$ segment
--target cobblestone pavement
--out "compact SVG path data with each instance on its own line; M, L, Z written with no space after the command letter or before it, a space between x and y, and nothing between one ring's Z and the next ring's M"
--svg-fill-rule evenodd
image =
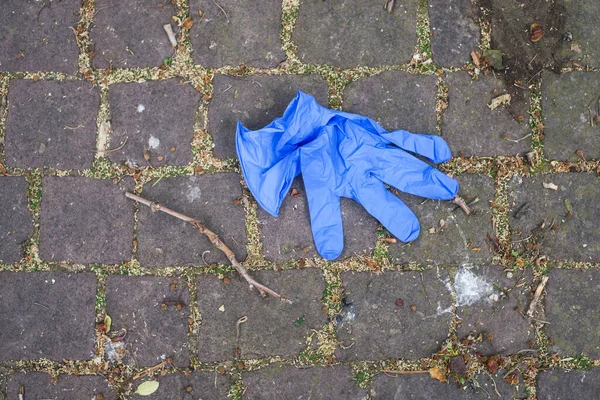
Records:
M595 0L533 0L527 5L511 1L395 0L391 14L384 9L385 1L238 0L3 0L0 5L0 400L17 399L21 387L27 399L139 399L136 389L141 382L157 380L160 386L148 399L490 399L594 399L600 391L600 205L600 56L599 3ZM462 194L474 211L469 217L450 204L397 193L420 217L422 235L412 244L397 243L372 217L350 199L342 202L346 247L341 258L329 263L318 257L312 241L303 184L298 178L277 219L260 210L242 180L235 155L234 134L237 119L255 130L281 114L298 89L311 93L322 104L376 118L385 128L443 135L456 156L439 168L459 179ZM199 219L221 236L257 279L294 300L293 306L251 292L223 255L187 224L127 200L128 190ZM529 25L557 26L536 43L529 41ZM494 48L504 51L509 72L491 68ZM511 106L488 107L493 98L512 92ZM178 43L172 47L163 27L169 23Z

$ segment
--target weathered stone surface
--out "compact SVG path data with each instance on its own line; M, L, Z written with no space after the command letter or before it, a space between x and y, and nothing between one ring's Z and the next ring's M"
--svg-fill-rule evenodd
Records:
M177 9L172 1L150 2L142 0L116 1L112 0L98 0L95 4L94 20L90 30L90 35L94 45L93 49L95 54L92 58L93 66L97 68L128 68L157 67L163 64L164 59L173 55L174 51L163 28L163 24L170 24L176 30L171 17L177 14Z
M567 43L568 45L562 46L558 55L568 57L577 64L598 68L600 67L600 26L597 22L596 16L600 13L600 3L594 0L561 0L562 5L564 5L565 9L566 18L564 30L572 35L572 41Z
M238 78L225 75L216 75L214 79L214 95L209 104L208 121L208 132L212 135L215 146L214 151L215 156L219 158L236 157L235 142L236 124L239 119L248 129L255 130L262 128L268 124L274 119L282 116L290 101L296 96L297 89L313 96L322 106L328 106L327 85L324 79L318 76L294 76L284 75L280 76L262 75L257 75L247 78Z
M199 220L209 229L218 234L224 242L236 255L239 262L246 258L246 234L243 204L236 204L235 200L242 195L240 176L234 173L219 173L192 177L176 177L163 179L155 185L151 184L145 186L143 195L152 201L159 202L167 207ZM202 265L214 263L229 263L227 257L212 245L209 239L189 224L163 213L155 213L148 207L140 208L139 219L139 256L142 266L151 267L178 265Z
M597 397L600 392L600 370L596 368L590 371L568 371L560 369L556 369L540 371L537 377L537 398L540 400L561 400L584 399L592 399Z
M3 204L0 208L0 263L12 264L17 262L22 258L24 251L24 246L27 240L33 232L33 225L32 216L28 208L26 195L28 188L28 184L24 177L0 177L0 198Z
M572 72L559 75L551 72L544 72L542 76L542 103L545 129L544 134L544 151L549 159L558 160L575 160L579 159L576 152L581 150L586 158L600 159L600 142L598 138L600 131L600 123L594 122L593 127L590 119L596 118L598 111L596 101L600 92L600 72ZM588 105L592 109L593 115L588 109Z
M471 60L470 52L476 50L480 37L480 29L477 22L478 14L478 9L476 4L468 0L430 0L428 10L430 21L431 30L433 34L430 38L434 62L439 65L446 67L459 67Z
M428 374L411 375L389 376L382 373L374 378L370 392L372 400L385 399L436 399L459 400L486 400L490 398L490 393L495 393L496 389L500 394L502 399L517 399L526 398L523 385L517 386L512 386L503 380L503 375L500 373L494 377L494 383L487 374L475 377L481 386L473 392L472 388L463 388L455 383L441 382L431 378Z
M421 227L420 236L408 246L402 243L390 245L389 250L393 262L397 264L406 264L410 262L416 262L427 265L458 265L465 266L490 263L492 255L488 242L487 233L493 234L492 217L492 211L489 202L493 200L494 192L493 180L484 176L476 175L467 175L457 177L460 189L459 193L468 203L479 197L479 201L471 206L472 213L467 215L451 202L429 200L425 202L423 198L400 193L399 197L415 214L419 219ZM444 220L444 227L440 228L440 220Z
M164 399L175 400L205 399L209 400L228 400L227 394L231 386L230 377L226 375L219 375L214 373L200 372L196 372L187 376L183 374L169 374L165 376L160 376L158 379L160 385L156 392L148 396L132 395L131 400L143 400L147 399L164 400Z
M433 134L437 133L437 124L435 108L437 85L437 78L431 75L427 76L411 74L403 71L386 71L370 77L359 80L348 85L345 91L343 107L345 111L360 114L374 119L389 131L400 129L412 132Z
M66 0L53 2L50 6L38 1L6 0L2 2L2 12L0 16L0 70L12 72L17 71L49 71L69 73L77 72L78 48L72 29L76 27L79 16L79 8L82 3L78 0Z
M121 149L109 153L109 158L114 162L142 166L185 165L192 161L191 143L194 132L194 121L201 95L189 84L180 85L176 78L165 81L136 83L121 83L110 86L109 95L111 110L112 127L111 147L116 148L125 143ZM144 154L149 154L150 159L145 159Z
M1 272L0 277L0 349L0 360L34 359L45 358L57 361L64 359L89 359L93 355L95 334L94 329L94 303L96 291L96 280L93 273L70 274L57 272L43 272L27 273Z
M451 295L445 283L436 274L435 270L423 272L388 272L378 275L347 272L342 274L342 280L345 293L345 305L341 315L338 319L338 334L342 347L336 351L337 358L343 361L358 360L376 360L394 358L402 358L415 359L429 356L438 350L441 342L447 337L451 315ZM410 308L416 306L415 312Z
M69 400L92 399L117 400L117 394L115 390L109 386L107 380L102 376L86 376L60 375L56 384L51 382L51 376L45 373L39 372L29 372L25 373L17 373L9 377L7 388L7 400L18 400L19 386L23 386L25 392L24 399L54 399Z
M545 299L545 315L544 319L550 322L544 329L551 340L550 350L565 356L571 356L583 353L594 359L600 357L600 306L597 301L597 297L600 286L600 272L594 268L586 271L554 269L550 270Z
M340 399L355 400L366 400L366 391L362 389L352 380L353 372L350 368L345 366L323 367L318 367L302 369L277 365L242 375L243 382L246 389L244 399L254 400L305 399L334 400Z
M43 178L40 231L40 258L49 261L72 261L78 263L118 263L125 260L129 260L131 256L133 236L133 202L125 198L125 191L132 189L131 180L126 180L116 184L109 180L102 180L79 177L50 177Z
M6 125L6 165L22 168L48 167L62 169L82 169L91 167L94 156L96 129L96 116L98 112L100 100L98 87L94 88L91 83L80 81L37 81L16 79L10 82L8 96L9 107Z
M527 238L546 221L545 229L536 231L535 241L541 245L541 253L557 260L588 261L600 261L600 230L597 223L600 218L600 212L597 201L600 191L598 176L590 174L567 174L543 175L531 177L514 177L509 184L510 218L510 224L515 239ZM558 190L547 189L543 187L544 183L553 183L558 186ZM572 208L572 216L569 216L567 200Z
M483 337L483 342L473 344L478 351L485 355L500 354L513 354L530 347L530 341L534 339L534 330L523 314L530 304L531 284L531 273L521 271L505 273L500 266L485 267L469 269L460 269L454 280L454 287L457 299L457 315L461 324L457 327L457 334L460 340L471 334L475 337L481 333Z
M189 358L187 334L188 330L189 296L186 283L178 278L164 277L108 276L106 284L106 307L107 313L112 319L112 330L116 332L123 328L127 330L127 335L122 343L128 350L131 344L136 358L130 361L141 366L152 366L172 356L174 366L187 366ZM107 349L112 349L114 345L109 342ZM132 355L127 351L128 357Z
M261 231L265 258L269 260L282 261L316 256L317 254L312 235L309 213L305 190L301 176L294 181L289 195L285 198L279 211L279 217L275 218L260 208L258 214L261 225ZM371 254L375 246L378 222L366 212L361 205L350 199L341 198L342 219L344 227L344 249L340 255L341 259L361 254ZM292 189L296 189L296 196L292 195Z
M467 72L456 72L447 74L446 81L449 89L448 96L448 107L442 118L442 136L449 143L454 155L479 156L515 155L527 151L530 147L530 140L526 138L516 143L510 140L519 140L529 133L528 119L528 102L524 101L522 107L518 107L518 115L513 117L505 106L500 106L493 110L488 106L494 98L507 92L506 84L492 75L480 75L478 80L472 80ZM524 118L521 123L516 120L520 115Z
M194 51L194 61L204 67L216 68L227 65L234 66L244 64L262 68L275 67L285 59L280 37L282 10L280 0L265 0L258 2L241 2L234 0L223 0L218 3L207 0L190 0L190 15L194 16L195 22L190 32L190 36ZM197 18L200 9L203 14L202 18Z
M248 292L248 284L236 274L229 277L231 284L225 284L213 275L201 276L198 280L198 305L202 320L199 332L199 358L201 362L231 360L235 358L235 349L239 347L241 359L261 358L271 356L295 357L304 348L306 335L313 329L321 329L328 320L322 310L321 298L324 290L324 282L320 271L313 269L279 272L252 272L257 281L290 298L292 306L272 297L261 298L256 291ZM248 316L248 321L240 325L240 332L238 341L236 326L238 319L242 316Z
M297 45L299 59L305 63L326 64L346 68L358 66L376 66L408 63L411 59L417 43L416 26L417 0L395 1L393 12L389 14L383 6L375 7L370 3L357 0L347 0L332 2L327 2L312 0L304 0L300 2L298 20L293 33L293 41Z

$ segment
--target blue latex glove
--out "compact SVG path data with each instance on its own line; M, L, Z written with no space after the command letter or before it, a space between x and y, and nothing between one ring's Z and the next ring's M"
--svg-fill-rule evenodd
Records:
M405 151L417 153L435 162L447 161L451 156L450 149L440 136L416 135L402 130L387 132L376 122L363 116L331 110L320 106L311 96L298 91L298 96L291 102L283 115L261 130L251 132L238 122L236 144L243 173L248 186L259 204L270 214L277 216L279 208L295 177L302 172L308 200L313 236L319 254L327 259L338 258L343 248L343 231L339 197L349 197L358 202L400 240L408 242L417 238L420 228L417 218L407 206L385 188L384 182L404 192L435 199L451 200L458 191L458 183Z

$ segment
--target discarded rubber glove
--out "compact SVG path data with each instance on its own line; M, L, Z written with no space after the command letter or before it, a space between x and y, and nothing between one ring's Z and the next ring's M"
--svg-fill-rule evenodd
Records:
M343 229L339 197L350 197L359 203L401 241L408 242L417 238L420 228L417 218L406 205L386 189L384 182L407 193L439 200L451 200L458 192L458 183L406 151L419 154L436 163L450 160L450 149L440 136L418 135L401 130L387 133L377 122L363 116L331 110L318 105L312 96L299 92L297 96L290 104L283 115L261 130L251 131L238 122L236 138L236 147L246 182L257 201L266 211L275 216L295 177L302 172L308 200L313 236L319 254L327 259L337 258L343 250Z

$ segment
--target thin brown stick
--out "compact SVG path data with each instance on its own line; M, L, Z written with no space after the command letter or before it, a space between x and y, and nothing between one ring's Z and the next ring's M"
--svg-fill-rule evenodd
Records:
M534 296L527 312L528 317L532 317L534 312L536 308L542 293L546 285L548 280L548 276L544 276L541 281L536 290L534 294Z
M401 371L389 370L385 369L381 372L385 373L403 375L407 375L418 374L427 373L430 372L426 370L414 371Z
M127 192L125 196L150 207L154 211L161 211L173 216L190 224L202 233L208 237L212 244L224 253L234 267L246 280L250 284L250 288L254 287L264 296L267 294L280 299L289 304L293 304L290 300L254 280L243 266L236 260L235 255L231 249L220 239L218 235L207 228L199 221L195 219L165 207L158 203L153 202L131 193Z
M146 369L142 371L135 375L132 379L134 381L144 376L151 374L160 369L164 367L167 363L167 361L164 361L152 367Z
M456 204L468 215L472 212L471 211L469 207L464 200L460 196L456 195L452 200L453 203Z

